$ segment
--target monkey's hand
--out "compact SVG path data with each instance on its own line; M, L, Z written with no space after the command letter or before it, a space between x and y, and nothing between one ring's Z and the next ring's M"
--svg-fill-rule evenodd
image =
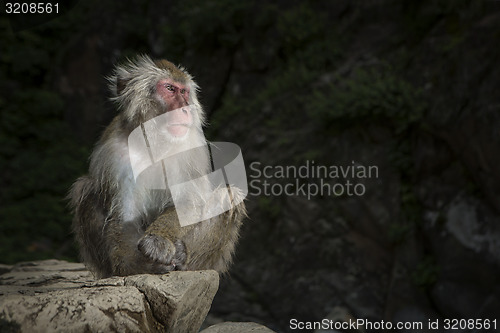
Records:
M187 254L185 244L181 240L177 240L174 242L161 236L154 234L147 233L138 241L138 249L142 254L155 263L154 273L162 274L174 270L183 270L187 258Z
M141 253L149 259L153 261L158 268L159 273L175 270L184 270L187 259L187 251L184 243L181 239L181 228L174 207L169 208L150 225L138 243L138 248Z

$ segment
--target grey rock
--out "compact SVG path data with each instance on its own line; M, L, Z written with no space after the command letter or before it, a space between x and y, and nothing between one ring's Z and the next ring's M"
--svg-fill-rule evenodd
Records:
M218 273L214 271L201 271L185 272L175 271L165 275L154 276L150 275L141 275L125 277L125 285L132 285L142 292L146 297L156 317L165 327L168 332L197 332L204 320L210 308L213 299L218 289L219 279Z
M258 333L270 333L275 332L262 325L256 323L250 322L226 322L218 324L208 327L199 333L243 333L247 332Z
M0 274L3 274L10 271L12 268L12 266L10 265L0 264Z
M483 252L495 262L500 264L500 229L498 225L496 217L485 207L475 199L459 196L451 203L447 213L447 219L446 228L463 246L477 253Z
M214 271L173 272L163 275L141 275L94 280L91 274L82 265L55 260L47 260L35 262L21 263L12 267L10 271L0 276L0 327L11 331L34 332L106 332L110 331L125 332L155 332L159 331L178 332L197 332L210 308L212 300L218 288L218 274Z
M81 332L90 331L94 332L113 331L129 331L133 332L152 331L154 324L150 310L143 294L136 289L124 287L99 287L87 289L80 289L45 292L38 296L8 295L1 298L0 303L1 312L4 319L9 322L14 322L20 325L21 331L30 332Z

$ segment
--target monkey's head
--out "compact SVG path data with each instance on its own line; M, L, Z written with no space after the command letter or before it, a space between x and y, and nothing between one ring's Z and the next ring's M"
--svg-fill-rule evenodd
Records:
M168 121L167 130L173 138L184 138L192 127L200 131L204 120L204 114L197 98L198 86L184 68L178 67L166 60L153 60L144 55L116 67L112 76L108 78L113 95L112 99L117 103L128 126L131 130L143 123L162 114L166 114Z

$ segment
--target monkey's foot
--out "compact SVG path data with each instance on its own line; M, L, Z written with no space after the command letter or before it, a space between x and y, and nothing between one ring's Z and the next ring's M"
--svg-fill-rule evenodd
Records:
M187 254L184 242L178 240L174 243L168 239L154 234L146 234L139 240L138 247L139 250L145 257L154 262L153 267L154 273L161 274L174 270L183 270L187 259Z

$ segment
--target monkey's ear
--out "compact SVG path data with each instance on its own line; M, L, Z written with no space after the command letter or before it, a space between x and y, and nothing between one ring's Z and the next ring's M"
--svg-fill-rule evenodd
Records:
M116 81L116 94L117 96L121 95L121 94L126 87L129 81L130 81L129 79L117 78Z

